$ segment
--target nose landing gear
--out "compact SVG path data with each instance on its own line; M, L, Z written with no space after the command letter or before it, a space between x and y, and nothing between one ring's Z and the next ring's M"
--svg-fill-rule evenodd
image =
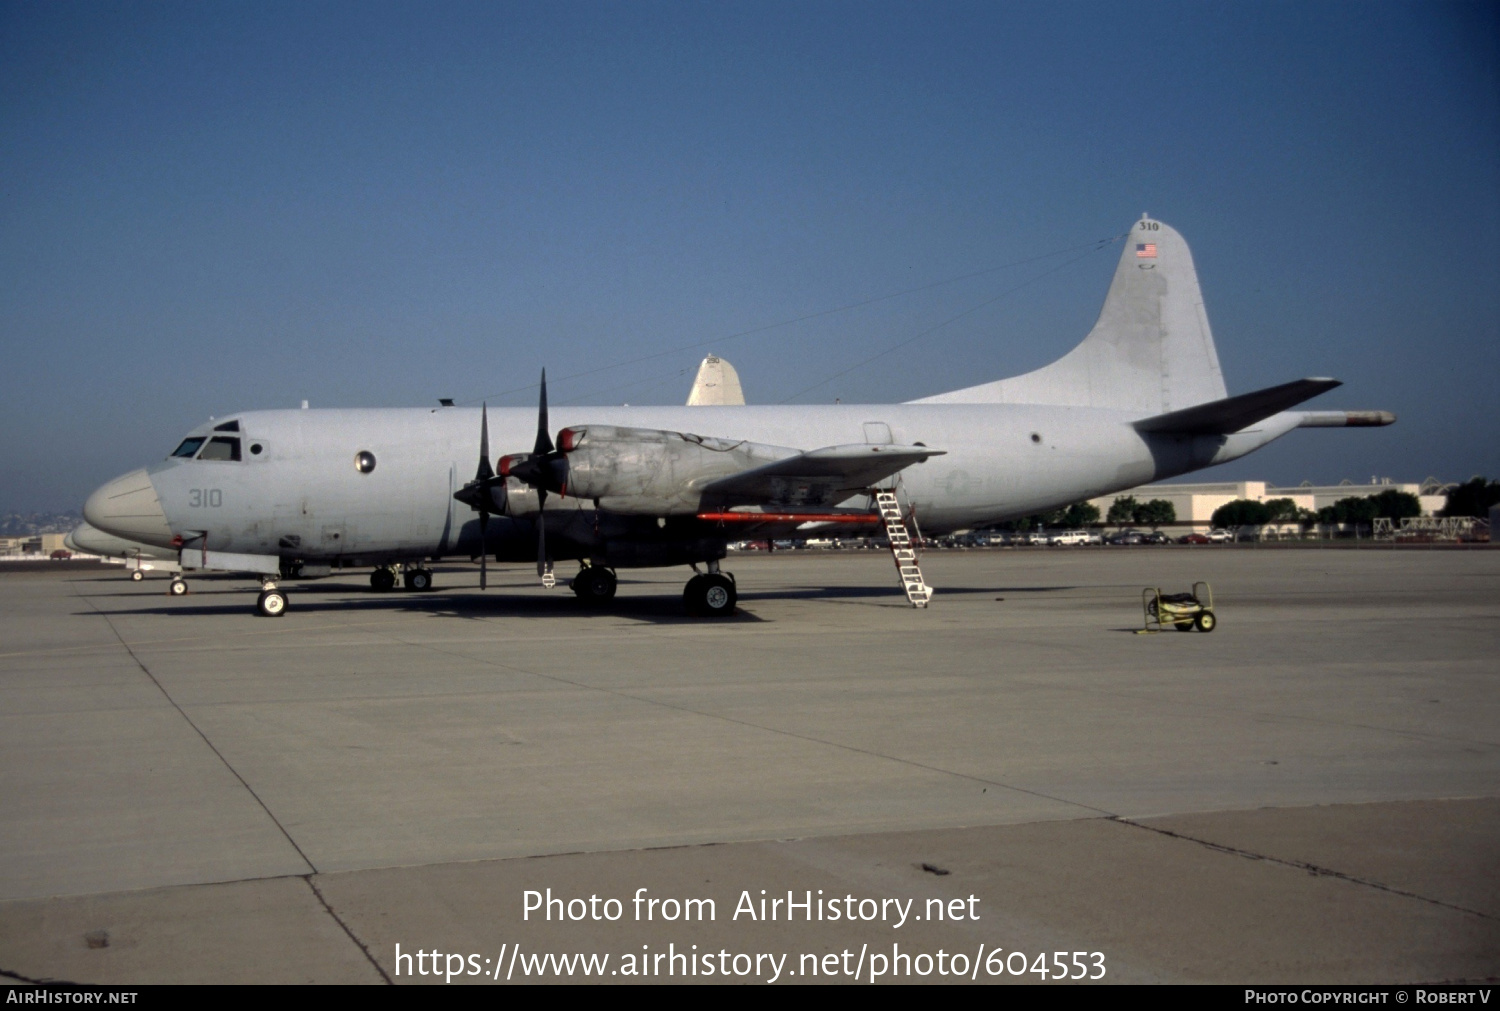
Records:
M261 616L270 617L278 617L285 613L287 606L287 598L284 592L279 589L275 580L265 576L262 580L262 591L258 598L256 606L256 613Z

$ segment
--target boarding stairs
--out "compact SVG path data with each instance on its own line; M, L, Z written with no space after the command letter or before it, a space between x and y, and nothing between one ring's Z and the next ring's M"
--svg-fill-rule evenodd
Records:
M876 490L874 497L876 505L885 527L893 556L907 599L917 608L926 608L933 594L932 588L926 584L918 564L915 544L905 521L896 490Z

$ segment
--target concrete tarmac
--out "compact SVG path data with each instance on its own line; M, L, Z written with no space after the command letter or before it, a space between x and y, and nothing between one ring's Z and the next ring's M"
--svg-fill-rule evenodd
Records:
M167 597L161 578L133 584L113 568L0 572L0 971L17 978L87 981L444 981L484 982L557 977L526 960L541 953L608 953L607 981L652 979L712 950L713 980L768 981L779 953L778 980L870 978L940 980L936 952L962 953L974 980L1035 982L1037 953L1069 952L1051 971L1115 981L1408 982L1500 978L1500 553L1490 551L1259 549L1204 547L930 553L923 567L939 594L926 612L904 606L888 556L872 552L733 557L742 613L722 623L682 617L679 570L627 572L612 610L589 613L564 589L542 590L527 570L503 569L482 595L472 566L439 569L437 592L373 594L360 574L292 586L284 618L253 617L254 583L231 577L194 579L188 597ZM1212 581L1220 627L1212 633L1138 635L1141 586L1184 591L1195 578ZM523 917L526 891L621 902L618 919ZM838 920L733 915L765 897L849 902ZM634 895L714 901L713 920L635 919Z

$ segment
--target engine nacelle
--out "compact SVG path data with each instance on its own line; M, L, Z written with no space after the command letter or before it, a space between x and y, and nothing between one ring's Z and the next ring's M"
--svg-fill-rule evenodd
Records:
M591 425L565 429L559 433L558 448L566 455L567 471L563 495L597 501L600 508L616 513L659 516L693 514L699 510L703 487L716 480L799 454L795 449L660 430Z

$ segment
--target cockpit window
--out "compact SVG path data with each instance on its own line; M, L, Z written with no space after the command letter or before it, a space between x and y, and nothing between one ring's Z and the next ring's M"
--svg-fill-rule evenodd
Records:
M234 419L215 426L214 431L219 432L241 432L240 425L237 419Z
M241 461L241 442L239 438L218 436L211 439L197 459L203 460L222 461Z
M192 458L205 440L204 437L189 437L184 440L171 455L171 457L178 458Z

